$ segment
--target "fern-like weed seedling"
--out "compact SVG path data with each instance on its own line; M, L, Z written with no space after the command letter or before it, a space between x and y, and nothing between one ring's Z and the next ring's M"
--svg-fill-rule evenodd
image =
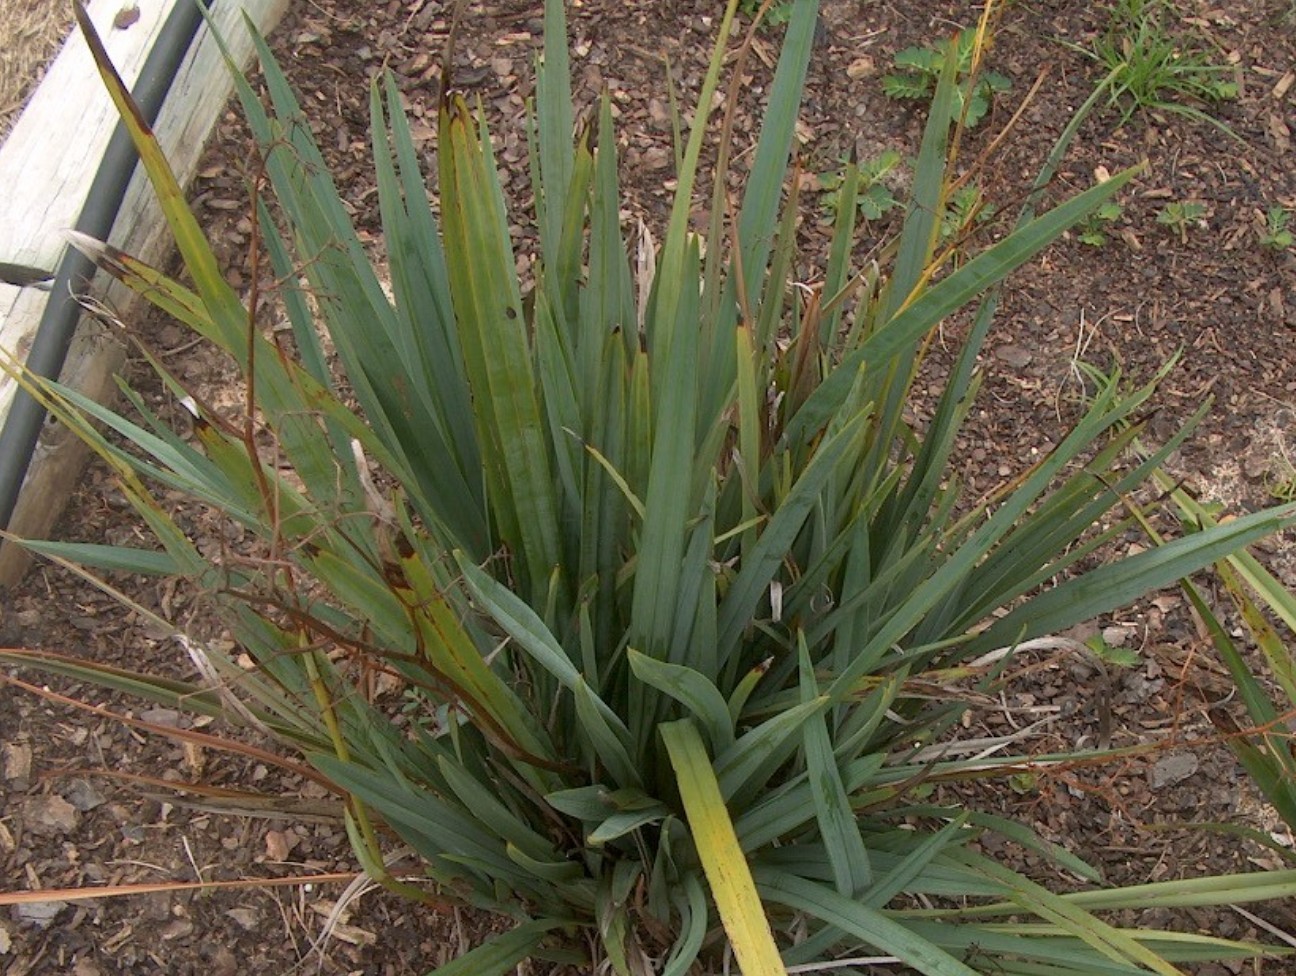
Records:
M1108 241L1107 231L1113 223L1123 215L1123 206L1114 200L1109 200L1102 205L1081 224L1078 229L1078 238L1081 243L1093 247L1103 247Z
M1157 223L1170 228L1179 235L1182 243L1186 244L1189 230L1193 226L1203 224L1206 213L1205 204L1193 201L1176 201L1167 204L1158 212Z
M950 195L940 222L939 234L942 241L954 245L957 251L965 236L976 226L990 220L997 211L995 205L989 202L981 188L974 182L969 182L960 187Z
M857 170L856 193L856 203L860 216L867 220L879 220L900 204L893 192L894 181L903 164L901 154L893 150L886 150L877 156L859 163ZM819 187L825 192L824 208L835 219L846 169L818 174Z
M790 20L792 11L792 0L774 0L769 9L766 13L761 26L766 28L785 24ZM760 10L764 0L740 0L738 12L747 17L754 17Z
M1274 251L1281 252L1291 247L1296 240L1292 230L1289 226L1290 213L1281 206L1275 205L1268 208L1265 219L1264 227L1259 238L1261 245Z
M969 129L982 120L989 111L995 95L1011 90L1011 82L1006 76L992 71L972 72L976 41L976 30L964 29L957 35L958 77L957 99L964 123ZM881 78L882 92L894 99L927 100L932 97L945 60L948 41L922 47L907 48L896 55L894 61L897 70Z

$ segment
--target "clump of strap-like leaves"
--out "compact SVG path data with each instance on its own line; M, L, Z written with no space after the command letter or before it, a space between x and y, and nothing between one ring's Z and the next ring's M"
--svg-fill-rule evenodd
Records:
M1037 193L1011 234L952 269L937 250L952 177L946 170L958 111L956 51L939 73L901 236L887 268L849 269L858 174L846 174L826 277L813 289L792 288L798 192L785 181L817 9L813 0L795 0L744 194L730 217L719 188L705 236L689 228L724 50L718 44L680 160L673 209L660 246L624 238L610 108L576 130L561 1L550 0L530 132L537 240L532 291L523 290L486 127L454 93L441 104L437 142L438 202L430 209L415 147L390 79L372 93L373 137L390 289L365 254L285 79L262 47L269 108L239 85L282 221L263 207L258 223L295 341L293 356L273 344L225 281L147 133L133 126L194 283L191 291L107 248L91 247L105 265L229 353L245 373L256 414L233 422L198 403L194 440L173 432L132 395L141 419L130 421L49 384L42 395L118 469L124 489L162 543L158 552L47 543L36 548L96 565L186 576L214 594L254 671L217 649L194 647L216 684L179 685L44 656L22 658L263 729L337 789L358 857L371 875L412 896L500 911L518 924L442 972L503 973L527 954L609 966L618 974L721 972L726 951L749 976L847 957L891 958L930 976L1176 973L1175 961L1255 955L1259 947L1196 936L1120 929L1094 913L1109 907L1234 902L1296 891L1296 874L1243 876L1112 891L1076 857L992 816L910 800L915 782L989 775L995 764L923 754L967 705L962 698L1019 644L1119 606L1275 529L1283 514L1253 514L1077 576L1072 571L1126 524L1114 507L1152 474L1183 433L1143 460L1126 459L1153 387L1101 394L1057 447L986 503L963 505L949 456L976 389L975 362L990 323L995 285L1126 184L1127 171L1036 216ZM951 313L978 299L981 309L929 424L912 428L904 411L928 336ZM199 550L151 493L177 489L260 539L257 550L220 558ZM971 842L988 829L1035 847L1086 891L1061 895L982 854ZM390 878L383 857L396 836L417 854L426 884ZM356 411L340 396L320 332L326 332ZM121 433L130 451L96 433L91 417Z

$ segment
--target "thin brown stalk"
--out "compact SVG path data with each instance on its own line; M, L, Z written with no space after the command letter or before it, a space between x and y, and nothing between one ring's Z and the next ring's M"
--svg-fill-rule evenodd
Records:
M215 750L241 755L269 763L315 782L331 792L339 793L338 787L325 777L310 767L293 761L268 750L256 746L193 730L175 728L141 720L46 689L8 675L0 674L0 683L19 688L50 701L76 708L106 719L145 731L192 743ZM30 656L34 658L40 655L66 660L79 660L67 655L61 655L50 652L35 652L28 649L2 648L5 654Z

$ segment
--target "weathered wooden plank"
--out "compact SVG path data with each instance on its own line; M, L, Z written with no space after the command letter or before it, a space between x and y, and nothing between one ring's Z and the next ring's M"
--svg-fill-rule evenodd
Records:
M75 224L117 120L82 38L74 31L0 150L0 262L54 270L66 245L62 232ZM179 71L154 129L183 185L192 179L206 140L232 90L229 72L205 27ZM84 460L84 450L64 431L50 425L34 455L9 529L19 536L42 538L51 530L72 491ZM136 5L127 0L91 0L87 8L124 80L132 86L173 5L193 0L160 0L138 3L138 19L120 15ZM169 241L161 214L142 174L135 174L109 241L154 264L165 258ZM62 378L97 400L110 398L115 390L112 378L124 358L117 340L92 329L78 334ZM37 331L47 292L0 283L0 354L22 361ZM289 0L243 0L215 3L214 19L238 61L247 62L252 43L243 23L243 12L266 34L284 13ZM24 571L27 559L18 547L0 544L0 586L11 585ZM117 315L129 322L143 313L141 302L121 288L104 288ZM0 374L0 425L6 420L16 385L10 376Z

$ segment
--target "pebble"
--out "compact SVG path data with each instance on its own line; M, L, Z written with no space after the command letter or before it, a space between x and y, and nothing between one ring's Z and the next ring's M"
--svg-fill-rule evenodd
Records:
M186 918L176 918L161 929L158 936L164 941L171 941L187 939L195 930L194 922Z
M258 913L252 909L248 908L233 908L224 913L240 926L244 931L252 931L257 927L259 920Z
M847 76L852 80L857 80L871 76L876 73L876 66L874 58L867 56L862 56L851 62L847 69Z
M1033 354L1022 346L1007 344L996 348L993 355L1002 362L1011 367L1021 369L1029 365L1033 359Z
M1164 756L1155 763L1149 772L1149 785L1154 789L1160 789L1178 783L1191 777L1199 768L1198 758L1190 753L1175 753Z
M223 946L217 949L212 959L211 968L211 976L234 976L241 971L239 961L228 947Z
M1111 647L1126 647L1128 642L1135 634L1134 628L1120 625L1112 625L1102 629L1102 639Z
M24 924L31 925L41 930L45 930L52 924L56 917L69 903L62 901L55 900L18 904L14 909L14 914L18 921Z
M29 744L13 742L3 745L3 772L4 778L16 790L21 792L26 790L30 785L30 776L32 757L32 750Z
M180 726L181 713L177 710L159 707L153 707L141 711L139 716L141 720L157 725L175 728Z
M74 779L63 795L66 800L77 810L83 813L92 810L106 802L106 798L96 788L90 781L83 779Z
M79 819L79 814L76 808L62 797L55 794L26 797L23 806L23 824L28 831L39 836L48 837L56 837L70 833L76 829Z

